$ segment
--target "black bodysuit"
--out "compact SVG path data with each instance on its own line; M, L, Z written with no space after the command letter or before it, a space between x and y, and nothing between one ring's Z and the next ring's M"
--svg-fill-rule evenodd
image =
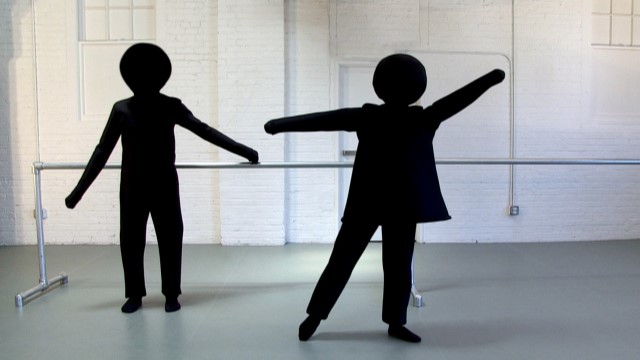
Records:
M450 219L440 188L436 168L432 143L435 134L441 123L472 103L487 90L504 79L504 71L494 70L461 88L424 109L419 106L408 106L401 101L378 105L366 104L360 108L349 108L289 117L271 120L264 126L267 133L318 131L356 131L359 142L341 228L339 232L329 261L317 284L306 312L314 318L326 319L346 284L356 264L378 226L382 227L384 286L382 320L391 325L401 325L406 323L406 311L410 296L411 282L411 264L415 239L416 224ZM402 80L396 84L392 75L385 85L403 86ZM408 70L407 83L411 82L413 74ZM388 94L382 91L376 87L377 93ZM388 99L394 100L393 91Z
M175 165L175 125L182 126L207 141L246 158L253 162L258 162L258 155L256 151L233 140L194 117L179 99L157 93L152 95L136 96L115 103L101 138L79 182L67 200L68 207L74 207L103 168L120 137L122 145L122 161L120 191L120 241L125 280L125 296L129 298L146 296L143 260L146 238L146 225L150 214L156 230L160 256L163 294L168 297L176 297L180 294L181 260L183 225L180 205L178 177Z

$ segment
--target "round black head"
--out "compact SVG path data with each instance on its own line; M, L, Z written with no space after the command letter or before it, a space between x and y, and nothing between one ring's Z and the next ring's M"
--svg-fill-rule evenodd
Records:
M172 69L170 60L167 54L159 47L155 45L147 43L137 43L128 48L123 55L120 64L120 73L125 82L134 94L149 94L158 93L168 80L171 74Z
M419 60L412 56L405 54L393 54L382 59L378 64L375 70L373 78L373 87L378 97L388 104L399 105L410 105L420 99L426 89L427 79L425 68Z

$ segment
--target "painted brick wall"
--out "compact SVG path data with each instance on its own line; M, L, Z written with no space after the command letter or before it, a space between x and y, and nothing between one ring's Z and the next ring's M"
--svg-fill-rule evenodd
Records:
M267 119L283 116L284 112L284 10L283 1L270 1L227 0L218 2L218 68L219 124L221 130L237 140L259 151L262 161L282 161L284 157L284 137L272 137L264 132L263 126ZM257 171L253 170L224 171L220 174L221 242L227 245L258 244L263 245L284 244L284 172L280 170ZM243 161L236 156L220 152L220 159L224 161Z
M420 42L420 2L415 0L381 0L377 1L369 0L337 0L336 5L335 15L336 21L336 43L337 55L343 57L364 56L373 54L379 55L391 50L415 48Z
M168 94L180 98L196 117L213 127L218 129L217 67L215 66L217 50L217 3L206 0L190 0L188 1L164 1L159 3L160 21L158 42L170 55L174 64L172 78L163 91ZM185 228L185 243L220 243L220 206L218 188L218 172L211 170L179 170L183 217ZM176 127L176 162L209 162L218 160L218 148L184 129Z
M29 164L36 158L35 109L35 97L34 86L31 8L30 1L0 2L0 60L3 64L0 68L0 244L17 244L35 239L35 230L33 216L33 192L31 170Z
M514 63L515 149L516 157L593 158L638 158L639 117L605 120L591 115L591 62L589 1L455 1L441 0L329 1L193 1L180 2L158 1L158 41L173 59L174 73L165 93L181 98L196 115L232 137L259 150L262 161L338 160L338 134L295 134L268 136L261 129L266 120L284 115L326 110L337 103L336 64L355 60L375 61L390 52L404 50L426 57L451 53L505 53ZM507 166L444 166L439 167L443 191L454 220L421 227L422 241L469 242L550 241L624 239L640 237L640 218L637 214L640 192L636 187L640 166L518 166L515 170L515 205L520 205L520 216L509 217L509 174ZM206 173L192 170L180 172L187 242L220 242L233 245L332 241L339 224L337 171L329 170L237 170ZM6 66L0 67L0 244L35 243L30 163L37 158L31 32L30 1L0 2L0 58ZM78 120L76 97L75 13L55 0L37 1L38 20L39 112L42 159L48 161L86 161L105 124ZM75 212L62 208L62 201L79 176L79 171L57 172L44 172L45 207L50 211L45 230L48 243L117 243L117 171L104 172ZM438 157L508 157L508 83L504 83L441 128L435 142ZM423 105L458 86L448 79L478 77L485 58L450 56L451 69L430 74L430 91ZM243 159L214 148L185 131L178 130L178 161L239 161Z
M98 141L106 123L106 117L89 120L80 120L78 106L79 91L78 86L79 62L77 53L78 49L77 12L73 2L66 2L63 7L59 1L46 0L37 3L36 7L38 54L38 73L40 160L47 162L87 162ZM63 171L42 171L42 183L43 205L49 215L45 222L45 242L55 244L118 243L118 206L119 172L114 170L103 171L73 212L64 206L64 199L74 187L82 172L65 170ZM120 162L119 144L110 158L112 162Z
M516 7L517 41L516 51L517 147L517 156L532 157L639 158L637 149L640 118L614 123L605 123L593 118L588 110L591 106L591 98L587 95L591 86L590 77L591 48L588 27L589 17L582 12L583 6L590 10L590 2L575 1L561 2L519 2ZM542 241L565 240L638 238L640 221L631 209L640 199L640 193L632 189L640 172L640 168L608 167L547 167L518 169L516 179L516 201L521 204L522 217L516 220L513 228L515 240L538 240ZM532 28L542 30L531 33Z
M59 1L38 1L36 9L37 20L40 138L42 160L49 162L86 162L98 141L106 122L106 117L80 120L78 114L77 10L72 2L66 2L62 8ZM165 49L172 61L173 73L163 92L181 99L198 118L217 128L217 90L215 58L217 37L216 4L208 1L159 2L157 15L159 25L157 43ZM49 217L45 222L47 243L99 243L117 243L119 230L118 203L119 171L104 170L74 211L64 208L64 198L73 187L80 175L80 171L43 171L43 198ZM182 204L185 227L185 243L220 243L220 230L217 171L180 170ZM23 215L7 217L7 222L21 231L1 243L10 243L13 237L20 243L35 243L35 230L33 218L33 190L30 164L37 159L35 152L36 140L22 135L19 142L34 149L15 165L24 174L21 178L12 176L3 177L14 190L5 192L22 198ZM176 130L177 162L217 161L217 148L178 126ZM31 45L30 2L24 2L22 15L11 14L23 22L22 27L14 26L24 39L17 43L27 47ZM21 83L29 94L33 94L31 55L30 51L22 56ZM33 106L35 102L23 91L11 87L9 97L2 97L8 101L10 97L21 96L16 106ZM27 128L29 136L36 137L33 115L31 119L11 117L12 125ZM150 220L147 240L155 243L155 234ZM109 161L120 162L119 144ZM18 191L15 182L20 180L24 188Z
M329 1L325 0L318 1L288 2L285 15L286 33L286 114L291 115L330 110L331 65L329 19ZM338 211L338 171L331 169L300 169L287 171L285 175L286 187L286 242L332 242L335 238L340 215ZM286 161L334 161L338 159L338 133L290 133L286 135Z

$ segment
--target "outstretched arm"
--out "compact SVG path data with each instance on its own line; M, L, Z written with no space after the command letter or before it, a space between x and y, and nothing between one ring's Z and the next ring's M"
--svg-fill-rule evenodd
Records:
M476 100L490 88L504 80L505 76L505 72L499 69L495 69L448 95L438 100L430 106L425 109L428 118L438 121L443 121L456 114L471 104Z
M85 193L104 167L114 148L117 143L121 133L120 121L118 113L114 107L99 142L94 151L78 183L71 193L65 198L65 204L68 208L73 209L81 199Z
M217 130L204 123L195 117L189 110L184 107L185 115L182 117L183 121L179 123L182 126L191 131L203 139L213 144L233 153L245 158L250 162L256 164L259 160L259 156L257 151L234 140Z
M359 122L358 119L361 116L362 108L345 108L343 109L335 110L281 118L272 120L266 123L264 127L266 132L272 135L283 132L300 132L323 131L355 131Z

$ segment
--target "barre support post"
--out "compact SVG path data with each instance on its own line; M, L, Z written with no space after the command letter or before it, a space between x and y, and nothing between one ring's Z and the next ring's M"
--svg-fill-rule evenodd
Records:
M63 272L51 279L47 279L46 268L46 264L44 244L43 214L41 184L41 172L43 163L39 162L35 162L33 166L35 201L35 213L37 237L39 264L39 284L34 287L15 296L15 303L16 307L21 308L25 305L25 301L33 296L45 291L53 284L65 284L69 281L67 274Z
M423 301L422 296L417 289L415 282L415 278L414 263L415 257L412 257L411 268L411 295L413 299L413 306L416 307L421 307L425 306Z

